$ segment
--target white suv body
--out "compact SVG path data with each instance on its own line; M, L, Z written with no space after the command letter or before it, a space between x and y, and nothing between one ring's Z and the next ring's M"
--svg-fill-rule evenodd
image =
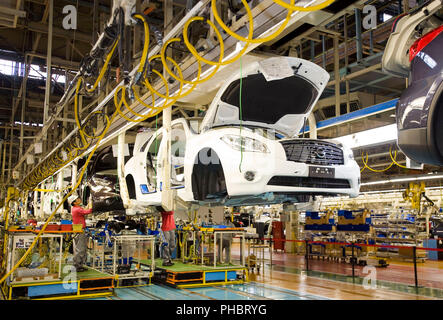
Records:
M182 201L221 204L226 206L305 202L311 195L347 195L354 197L359 194L360 171L350 149L333 140L325 140L298 138L301 129L328 82L329 74L319 66L306 60L289 57L277 57L250 64L234 75L219 90L198 129L193 130L191 123L184 118L172 121L171 164L171 185ZM142 206L161 205L161 192L163 188L162 169L159 162L166 148L164 128L154 131L144 131L137 135L132 158L125 164L125 176L132 204Z

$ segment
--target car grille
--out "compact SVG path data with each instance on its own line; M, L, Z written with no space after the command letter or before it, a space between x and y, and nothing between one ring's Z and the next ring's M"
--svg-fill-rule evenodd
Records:
M304 177L282 176L274 176L269 180L268 185L279 186L295 187L318 188L344 189L349 189L350 185L349 181L345 179L324 178Z
M344 158L342 149L333 143L315 140L291 140L289 141L281 141L286 153L287 160L290 161L298 162L317 165L344 165Z

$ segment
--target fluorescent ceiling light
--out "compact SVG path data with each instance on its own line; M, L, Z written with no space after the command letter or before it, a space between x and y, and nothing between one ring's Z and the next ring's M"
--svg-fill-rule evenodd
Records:
M362 147L372 146L385 143L392 142L396 142L398 137L397 132L397 124L389 125L377 128L367 130L359 132L349 135L338 137L332 139L340 142L344 145L352 149Z
M362 183L361 186L365 186L383 184L400 182L417 181L429 180L438 179L443 179L443 175L428 175L426 176L420 176L403 178L393 179L384 180Z

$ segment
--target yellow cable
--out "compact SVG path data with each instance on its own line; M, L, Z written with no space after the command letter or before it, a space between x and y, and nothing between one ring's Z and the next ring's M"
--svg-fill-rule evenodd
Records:
M362 161L364 165L363 171L365 167L366 168L373 172L379 173L384 172L390 169L394 164L394 162L390 162L392 163L387 167L383 169L377 170L379 169L374 169L368 166L367 162L368 160L368 153L366 153L366 161L362 156Z
M334 2L336 0L328 0L318 5L305 7L296 6L283 2L285 1L278 0L274 0L272 1L288 9L291 9L295 11L315 11L320 10L325 8Z
M120 39L118 37L115 42L113 47L107 56L107 57L99 75L91 89L86 88L86 91L90 93L94 92L98 85L102 79L107 70L109 62L110 62L114 53L115 49L116 49Z
M392 155L392 147L390 147L389 154L391 159L393 163L397 165L398 167L402 168L407 169L407 167L400 164L396 161L397 150L395 150L394 157Z

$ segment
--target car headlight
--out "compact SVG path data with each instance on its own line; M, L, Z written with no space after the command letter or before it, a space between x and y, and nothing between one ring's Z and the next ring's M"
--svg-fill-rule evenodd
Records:
M234 150L248 152L253 152L270 153L268 147L263 143L255 139L236 135L224 135L220 139L234 149Z

